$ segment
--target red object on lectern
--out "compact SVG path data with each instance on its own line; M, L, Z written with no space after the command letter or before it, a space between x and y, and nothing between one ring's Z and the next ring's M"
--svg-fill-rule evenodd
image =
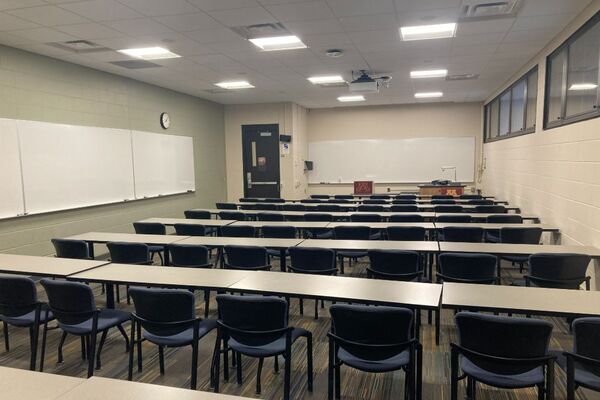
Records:
M354 194L359 195L371 195L373 192L373 181L354 181Z

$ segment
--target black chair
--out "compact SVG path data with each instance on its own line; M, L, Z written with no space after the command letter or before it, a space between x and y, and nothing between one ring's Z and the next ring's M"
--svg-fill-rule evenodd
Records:
M262 236L265 238L272 238L293 239L297 237L297 229L293 226L272 226L266 225L262 227ZM282 249L267 249L270 265L270 257L275 257L280 258L283 256L287 257L289 253L288 249L280 250Z
M572 329L574 337L573 342L573 351L564 353L558 357L558 365L566 372L567 378L567 400L575 400L575 392L579 386L588 389L598 392L600 391L600 355L598 343L598 337L600 337L600 318L596 317L588 317L575 319L572 324Z
M258 213L257 216L258 221L285 221L285 218L283 214L277 213Z
M98 309L95 302L93 292L89 286L82 283L66 281L53 280L44 278L40 281L46 292L48 300L48 306L45 311L40 363L40 371L43 371L48 325L51 311L58 323L58 327L63 331L58 350L58 360L60 364L63 360L62 348L68 334L79 336L82 341L82 358L88 360L88 378L93 375L95 360L97 369L101 368L101 353L109 329L116 327L125 339L126 351L129 350L129 340L122 325L131 319L130 313L114 309ZM97 334L101 332L101 337L96 352Z
M382 199L365 199L364 201L363 199L363 204L379 205L383 205L387 204L387 201Z
M498 214L507 213L508 210L502 205L476 205L473 212L477 213Z
M316 194L314 195L310 195L311 199L328 199L331 197L328 195L320 195Z
M251 238L256 237L256 229L254 226L244 225L238 225L232 224L234 225L228 225L221 227L221 236L226 237L242 237Z
M234 203L216 203L216 207L217 209L226 210L237 210L237 205Z
M329 342L328 400L341 398L341 382L340 366L345 365L365 372L380 373L402 370L406 373L405 384L405 399L421 399L422 375L422 349L420 344L413 336L413 312L409 309L397 307L382 307L335 304L330 307L331 319L331 330L328 334Z
M392 222L422 222L424 221L424 217L418 214L394 214L389 217L389 221Z
M182 223L178 223L173 225L177 236L178 235L183 236L206 236L208 232L207 231L207 227L203 225Z
M424 241L426 238L426 230L424 227L414 226L388 226L386 229L386 235L388 240L399 241Z
M335 265L335 253L332 249L318 248L309 248L293 247L288 250L291 258L291 266L289 267L293 272L298 273L321 275L337 275L338 270ZM318 300L315 300L315 314L314 318L318 319ZM303 299L301 296L300 301L300 314L303 314ZM321 303L323 308L323 300Z
M306 199L300 200L300 203L305 204L319 204L323 202L323 200L322 199L318 199L313 198L309 199Z
M441 215L436 217L436 221L442 223L471 223L473 218L469 215Z
M353 196L351 195L334 195L334 199L345 200L353 200Z
M332 198L334 199L329 198L331 199L325 200L329 203L347 204L352 204L352 201L348 199L340 199Z
M491 215L486 218L486 223L491 223L514 224L522 224L523 220L520 215L512 214L505 214ZM498 243L500 242L500 229L494 230L486 230L486 235L485 239L487 242Z
M454 196L450 195L432 195L431 198L432 200L449 199L454 199Z
M260 200L256 198L238 198L239 202L253 202L251 203L257 202Z
M473 200L469 200L468 203L470 205L494 205L494 201L492 200L475 199Z
M460 344L451 343L451 400L458 400L458 380L467 378L467 396L473 400L476 395L476 383L480 382L491 386L509 389L537 387L540 399L554 399L554 365L555 357L549 354L548 348L552 330L552 324L542 320L497 316L466 312L459 312L455 317ZM459 369L464 373L459 378Z
M526 244L540 244L542 232L542 228L522 226L524 227L504 227L499 230L499 243ZM530 256L510 255L506 255L501 258L514 263L518 263L520 271L522 273L524 265L528 260Z
M224 264L224 268L228 269L245 270L261 270L266 271L271 269L271 264L269 266L267 248L256 246L239 246L229 245L224 247L225 259Z
M432 199L431 202L432 205L449 204L456 204L456 201L453 199Z
M494 255L477 253L441 253L438 257L438 266L437 279L438 283L449 282L467 283L488 284L494 284L499 282L497 271L497 259Z
M51 240L56 252L56 257L62 258L77 259L91 259L88 244L87 242L81 240L65 239L58 239L56 238Z
M392 202L393 205L412 205L416 204L416 200L414 199L396 199L392 200Z
M443 240L450 242L482 242L484 235L484 229L479 227L463 227L450 226L442 228Z
M316 211L323 212L339 212L341 211L341 207L339 205L333 204L318 204L316 207Z
M280 208L284 211L304 211L306 210L306 206L302 204L296 204L283 204Z
M350 221L353 222L371 222L375 223L380 222L382 221L382 217L378 214L368 214L364 213L366 214L352 214L350 217Z
M464 208L462 206L458 205L434 205L433 209L435 213L460 213L464 212Z
M278 204L266 203L264 204L255 204L254 207L255 210L268 211L274 211L278 210Z
M408 281L421 281L423 276L422 260L418 252L413 251L391 250L369 250L368 254L370 261L370 265L367 269L367 277L372 278L389 280Z
M171 256L171 265L175 267L196 268L211 268L214 266L210 261L209 252L209 248L200 245L184 244L179 244L175 243L168 246L168 250ZM206 289L204 291L204 296L205 318L208 317L209 312L210 294L210 290Z
M356 208L358 212L383 212L385 211L385 207L381 205L360 205Z
M228 380L228 353L230 349L235 352L238 384L242 384L242 367L241 356L243 355L259 359L257 375L256 393L260 395L261 389L260 379L264 358L284 356L285 364L283 400L289 400L290 396L292 345L300 337L306 338L307 344L307 368L308 390L312 393L313 385L312 334L304 329L288 326L288 303L283 299L274 297L218 295L217 300L219 307L220 318L218 322L218 330L217 349L223 349L224 356L224 378ZM215 371L220 371L220 357L216 356ZM215 392L219 391L219 376L215 380Z
M418 212L419 208L415 205L392 205L390 209L391 212Z
M334 227L334 238L340 240L370 240L371 229L367 226L343 226L339 225L339 226ZM344 271L344 259L349 258L349 266L351 267L352 260L359 260L357 259L368 255L367 251L361 250L341 250L336 252L338 259L340 262L340 270L343 275Z
M473 200L481 199L484 198L480 195L476 194L464 194L459 196L460 199Z
M396 200L415 200L416 202L417 196L414 194L399 194L401 195L397 195L393 198Z
M390 195L386 195L372 194L374 195L370 195L370 199L380 200L381 199L389 199L390 197Z
M324 228L316 228L304 231L308 238L319 239L330 239L334 237L333 230ZM333 222L333 217L331 214L321 213L308 213L304 215L304 220L311 222Z
M153 261L151 257L149 248L146 244L138 243L116 242L108 242L106 245L109 251L110 259L112 263L142 265L152 265ZM116 299L118 303L120 300L120 294L119 285L115 285ZM127 295L127 302L130 303L130 299Z
M166 229L165 225L160 223L138 222L134 222L133 224L136 234L159 235L166 235ZM161 261L161 265L166 265L162 254L165 250L165 246L159 245L149 245L150 257L153 258L157 253Z
M267 203L285 203L285 199L279 198L265 198L263 201Z
M211 219L211 214L209 211L201 210L185 210L184 213L185 218L190 219Z
M31 278L18 276L0 275L0 320L3 324L4 342L6 351L10 351L9 338L9 326L29 329L30 343L30 370L35 371L37 358L39 330L39 326L47 322L46 319L50 321L55 318L51 312L45 313L47 306L38 300L37 292L35 283Z
M245 214L241 212L237 211L223 211L219 212L219 218L223 220L229 220L242 221L246 220Z
M259 207L257 204L253 203L241 203L239 207L240 210L257 210L258 206Z
M590 283L591 277L586 275L587 269L591 260L590 256L579 254L572 254L539 253L529 256L529 270L525 276L525 286L531 286L551 288L571 289L578 290L583 283L585 285L586 290L590 290Z
M213 320L197 318L195 310L195 299L194 294L186 290L145 288L130 288L129 293L133 300L135 311L132 315L131 338L131 346L129 354L128 380L132 380L133 375L134 347L137 347L137 356L138 372L142 372L142 342L147 341L158 346L160 375L164 375L165 371L164 360L164 348L192 347L191 389L195 390L197 386L198 347L200 340L217 327L217 322ZM213 366L211 364L210 381L213 385L215 380Z

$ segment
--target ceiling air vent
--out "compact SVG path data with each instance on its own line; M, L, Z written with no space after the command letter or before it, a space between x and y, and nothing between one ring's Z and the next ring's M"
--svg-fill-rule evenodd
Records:
M109 51L113 50L87 40L71 40L73 41L47 43L47 45L62 49L70 52L75 53L83 54L100 52Z
M281 36L290 35L290 32L280 23L265 23L263 24L258 24L246 26L233 27L232 30L245 39L267 37Z
M457 74L453 75L447 75L445 79L447 80L445 81L453 81L470 80L474 80L479 78L479 74Z
M122 61L118 61L108 62L111 64L119 66L124 68L131 69L136 69L151 68L160 67L162 66L148 61L142 60L124 60Z
M461 12L460 21L466 22L476 20L481 20L512 17L518 12L519 0L490 1L488 0L464 0Z

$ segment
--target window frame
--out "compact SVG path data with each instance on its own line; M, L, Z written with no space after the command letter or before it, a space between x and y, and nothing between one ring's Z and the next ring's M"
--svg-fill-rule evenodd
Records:
M527 109L529 90L529 79L531 75L538 73L538 65L536 65L496 96L483 106L484 124L484 143L487 143L533 133L536 131L536 123L531 127L527 127ZM508 109L509 117L508 123L510 132L504 135L500 135L500 111L499 111L497 132L499 134L495 137L488 137L488 131L491 132L490 126L488 126L491 121L491 110L490 113L490 121L487 120L488 110L495 101L498 101L498 105L500 109L500 99L508 93L510 100ZM523 128L518 131L512 132L512 116L513 102L512 89L523 82L525 83L523 110ZM539 85L539 73L538 75L538 87ZM536 94L536 103L537 101L537 92ZM537 113L537 106L536 108L536 115Z
M543 129L548 130L595 118L600 117L600 51L599 49L598 68L598 81L599 85L596 89L596 103L595 108L591 111L581 113L568 117L566 116L569 57L570 46L596 25L600 23L600 11L593 16L546 57L546 71L544 83L544 110L543 121L544 125ZM553 121L548 120L549 115L550 99L549 99L551 79L551 62L556 56L564 51L564 57L561 74L562 78L560 92L560 119Z

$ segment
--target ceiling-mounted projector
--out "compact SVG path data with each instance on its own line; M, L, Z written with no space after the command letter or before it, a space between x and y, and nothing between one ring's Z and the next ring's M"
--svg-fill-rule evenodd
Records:
M375 79L370 76L363 70L361 70L361 75L356 79L349 83L349 91L355 93L379 93L379 82Z

